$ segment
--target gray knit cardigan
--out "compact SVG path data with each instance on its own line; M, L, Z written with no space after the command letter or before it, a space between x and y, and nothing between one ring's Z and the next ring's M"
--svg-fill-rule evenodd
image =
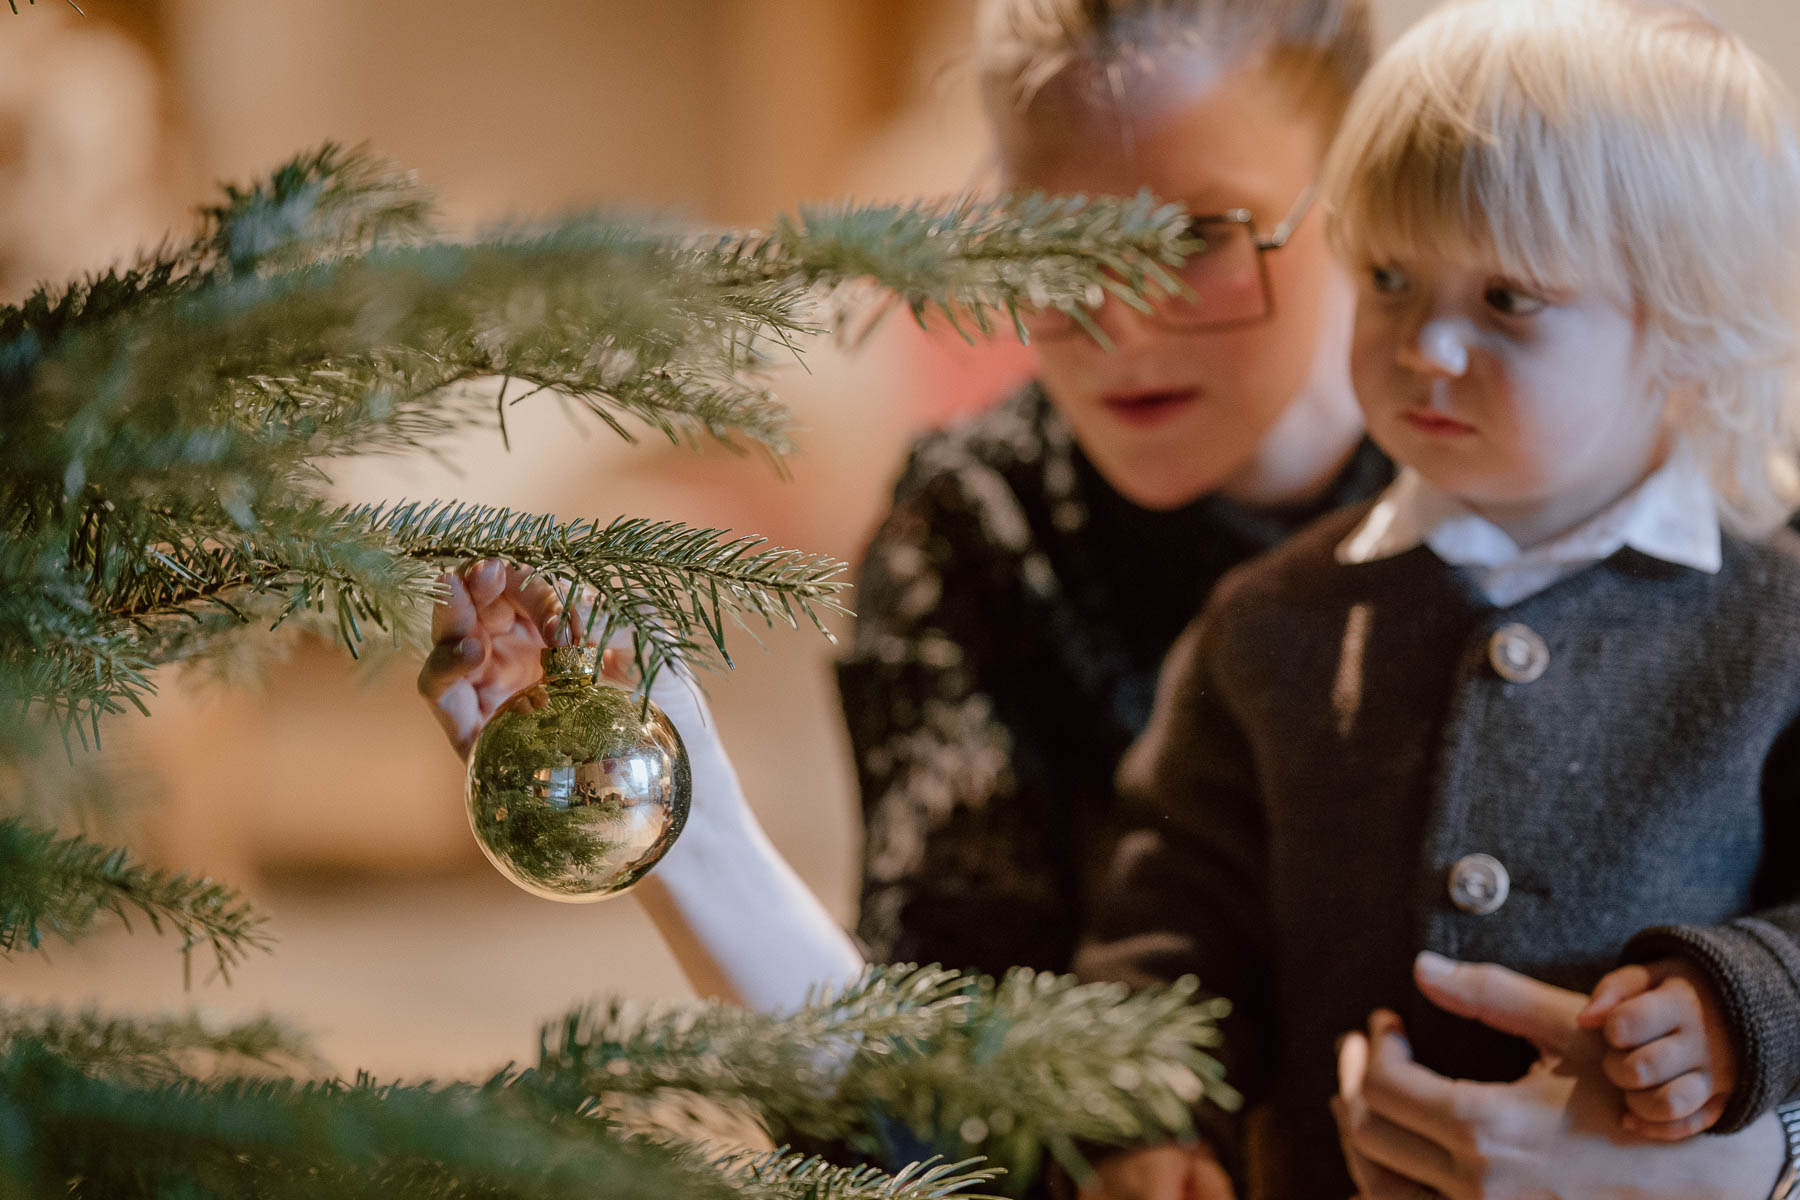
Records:
M1250 1196L1299 1200L1349 1193L1327 1101L1335 1090L1333 1043L1383 1005L1402 1014L1420 1062L1458 1078L1513 1079L1534 1057L1524 1043L1430 1008L1410 983L1410 960L1425 947L1462 960L1493 961L1581 991L1621 960L1683 955L1706 970L1729 1009L1744 1070L1719 1130L1735 1130L1800 1088L1800 541L1786 530L1764 544L1726 538L1722 571L1712 576L1626 550L1506 609L1495 608L1459 573L1423 548L1371 564L1339 565L1332 551L1368 512L1367 504L1331 516L1227 577L1166 661L1153 721L1119 770L1130 818L1077 966L1085 976L1142 982L1193 973L1236 1006L1225 1023L1227 1076L1250 1097L1249 1125L1216 1129L1228 1155L1242 1151ZM1479 916L1452 902L1449 884L1459 861L1474 853L1500 860L1511 888L1498 910ZM1491 635L1512 623L1529 627L1548 650L1548 665L1533 682L1509 682L1492 661Z

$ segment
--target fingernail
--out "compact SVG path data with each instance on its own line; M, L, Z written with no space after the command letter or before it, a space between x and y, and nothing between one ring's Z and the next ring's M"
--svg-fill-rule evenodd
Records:
M1415 968L1418 975L1426 980L1441 981L1449 977L1454 968L1454 962L1445 956L1427 950L1419 953L1415 959Z
M459 654L464 661L472 663L480 660L483 654L483 648L480 639L476 637L467 637L460 642L458 648Z

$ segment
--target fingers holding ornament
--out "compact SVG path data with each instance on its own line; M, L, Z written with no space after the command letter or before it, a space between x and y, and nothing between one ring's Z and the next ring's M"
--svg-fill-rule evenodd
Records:
M469 758L466 799L470 824L487 858L512 882L538 896L566 902L587 902L618 894L639 880L667 853L687 821L693 780L687 752L673 723L656 706L595 678L600 650L590 646L561 646L543 650L544 677L503 703L478 737Z

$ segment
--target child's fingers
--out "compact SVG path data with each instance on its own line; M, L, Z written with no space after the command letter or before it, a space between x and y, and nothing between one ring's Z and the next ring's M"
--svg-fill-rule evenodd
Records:
M1652 1141L1667 1142L1679 1141L1703 1132L1715 1125L1725 1109L1726 1097L1717 1096L1710 1100L1697 1112L1685 1118L1669 1122L1645 1122L1628 1111L1622 1119L1622 1128L1627 1132Z
M468 590L471 599L477 608L484 608L492 604L504 591L507 581L506 563L501 559L489 559L471 560L459 572Z
M445 598L433 607L431 637L434 644L475 635L479 628L475 605L462 578L454 572L447 572L440 578L446 589Z
M1619 1004L1648 990L1652 985L1650 971L1646 966L1634 964L1616 969L1604 976L1596 986L1587 1004L1577 1016L1577 1023L1582 1029L1598 1029L1606 1016Z
M568 581L558 579L551 585L557 602L546 619L540 619L539 624L546 642L556 645L569 645L592 641L600 631L593 623L597 592L592 586L584 583L573 587Z
M1667 989L1657 988L1621 1002L1611 1010L1602 1023L1601 1030L1605 1042L1614 1049L1629 1050L1674 1033L1685 1024L1695 1024L1698 1014L1675 993Z
M561 597L550 579L542 575L534 575L519 588L519 603L530 621L547 634L552 624L562 611Z
M1692 1071L1668 1083L1650 1090L1625 1092L1624 1099L1628 1113L1643 1122L1662 1124L1684 1120L1700 1112L1713 1097L1711 1078L1703 1071Z
M462 681L484 661L486 649L483 641L477 635L459 638L452 638L436 643L423 664L417 680L418 691L427 700L436 703L452 688Z
M1610 1050L1602 1057L1603 1072L1611 1082L1625 1091L1643 1091L1673 1082L1689 1072L1700 1070L1707 1065L1704 1041L1697 1031L1685 1028L1672 1035L1655 1039L1648 1043L1630 1050Z
M641 676L636 664L633 652L629 645L609 646L602 652L602 674L614 682L626 687L636 688Z

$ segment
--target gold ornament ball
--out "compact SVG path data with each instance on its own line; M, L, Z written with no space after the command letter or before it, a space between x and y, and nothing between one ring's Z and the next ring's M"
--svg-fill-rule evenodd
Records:
M483 729L468 759L466 798L470 822L481 849L500 872L524 890L548 899L575 904L600 900L626 890L652 868L672 846L688 818L692 777L687 753L675 728L658 707L595 679L599 651L593 647L560 647L543 651L545 678L504 701Z

